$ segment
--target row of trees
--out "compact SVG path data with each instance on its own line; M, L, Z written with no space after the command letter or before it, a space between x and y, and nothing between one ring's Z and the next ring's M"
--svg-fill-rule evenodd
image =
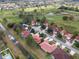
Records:
M21 11L20 10L18 15L20 19L21 17L23 19L23 23L25 23L30 24L32 20L37 19L35 20L41 19L39 20L46 19L46 17L42 14L44 11L45 10L41 9L41 13L37 11L39 10L36 9L32 12L25 12L23 8Z
M79 11L78 7L74 8L75 7L70 7L62 6L58 8L61 9L70 10L79 12Z
M64 15L63 18L64 21L71 20L69 21L73 21L74 20L74 16L72 15Z

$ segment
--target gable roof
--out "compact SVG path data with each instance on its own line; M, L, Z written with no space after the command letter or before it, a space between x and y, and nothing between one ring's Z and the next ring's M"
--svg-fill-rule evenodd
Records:
M36 34L32 35L33 39L38 43L40 43L42 38L38 35L40 34Z
M63 52L65 51L60 48L56 48L53 52L52 54L55 58L56 59L73 59L65 52Z
M79 35L75 37L77 38L75 39L79 40Z
M22 34L24 37L28 37L29 34L31 34L27 31L23 31Z
M52 43L53 44L49 44L49 42L47 40L43 42L40 44L41 48L46 52L51 53L58 47L56 45Z

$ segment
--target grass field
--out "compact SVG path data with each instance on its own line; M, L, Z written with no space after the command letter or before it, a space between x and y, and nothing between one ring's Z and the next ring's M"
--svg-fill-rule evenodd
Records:
M57 8L55 7L50 5L46 7L44 6L42 6L38 8L38 7L26 8L25 11L28 12L32 11L36 9L38 10L42 9L46 9L47 10Z
M54 22L59 26L65 27L66 29L72 32L77 31L79 32L79 28L78 24L79 26L79 21L63 21L62 18L64 16L60 15L56 15L52 16L46 16L49 22ZM0 11L0 19L1 21L3 17L7 18L9 22L13 22L18 23L22 21L22 19L20 19L17 15L17 11L20 11L22 9L18 9L16 10L6 10ZM50 5L46 7L43 6L39 8L35 7L29 8L25 8L24 11L26 12L30 12L36 9L39 11L41 10L39 9L44 9L44 12L43 13L47 14L49 12L53 12L54 13L58 10L54 7L56 6L52 6ZM65 11L73 14L79 14L79 12L76 12L67 10ZM41 15L40 18L42 17ZM73 28L68 28L71 27Z
M17 9L15 10L5 10L1 11L0 9L0 20L5 17L5 18L10 19L7 21L9 21L12 22L10 21L15 22L19 22L23 19L21 19L16 16L18 10L19 11L22 9ZM24 11L26 12L30 12L35 10L36 8L39 12L41 8L42 9L47 10L54 9L56 8L50 5L46 7L43 6L39 8L35 7L29 8L25 8ZM46 12L46 11L45 10L45 12Z
M47 20L48 18L49 22L53 22L57 24L59 26L61 26L68 30L68 31L73 32L78 31L79 33L79 28L78 24L79 26L79 21L63 21L62 18L64 16L60 15L56 15L51 17L47 16Z

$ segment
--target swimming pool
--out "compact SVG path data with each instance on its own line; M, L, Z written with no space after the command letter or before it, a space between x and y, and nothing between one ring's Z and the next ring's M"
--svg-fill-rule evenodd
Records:
M3 56L3 59L13 59L11 55L12 54L5 54L7 55Z

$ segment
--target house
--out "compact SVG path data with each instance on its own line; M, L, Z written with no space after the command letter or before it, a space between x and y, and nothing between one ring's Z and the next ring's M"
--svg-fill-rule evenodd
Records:
M69 46L72 46L73 44L73 38L72 40L73 34L72 33L66 32L64 35L66 40L66 44Z
M32 20L31 24L32 26L36 25L36 20Z
M64 35L66 31L67 30L62 29L61 31L60 29L60 33L63 37Z
M45 20L43 24L47 27L49 26L47 25L49 25L47 20Z
M70 52L70 56L71 54L73 56L75 53L72 49Z
M78 34L75 38L75 40L79 42L79 36Z
M22 33L22 37L27 38L29 36L30 32L26 30L22 31L21 35Z
M32 30L33 28L35 32L39 32L41 29L40 30L41 26L32 26Z
M54 40L53 37L54 36L48 36L50 37L46 37L44 40L44 41L48 40L49 42Z
M54 43L50 44L47 40L43 42L40 44L41 49L48 53L52 53L57 47Z
M29 25L25 24L22 24L23 28L23 29L28 30Z
M36 22L36 26L40 26L40 24L41 24L39 19L37 19Z
M72 59L72 57L71 57L65 52L63 52L65 51L60 48L56 48L51 54L53 55L55 59Z
M41 39L43 39L39 36L38 32L37 34L32 34L32 36L36 43L41 43Z
M68 32L65 32L64 36L65 36L67 40L70 40L72 37L74 35Z

